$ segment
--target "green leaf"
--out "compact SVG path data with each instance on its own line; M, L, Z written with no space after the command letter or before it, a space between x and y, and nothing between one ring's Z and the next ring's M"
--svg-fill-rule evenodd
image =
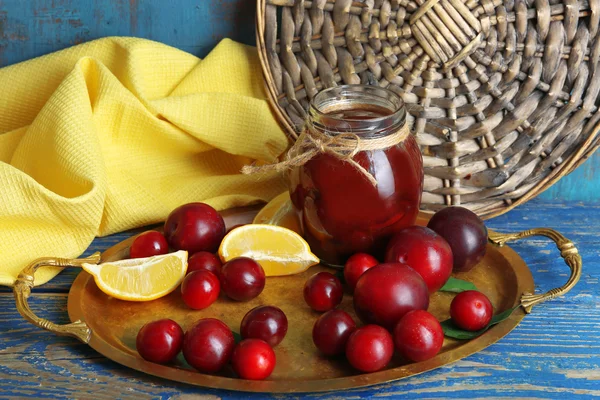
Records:
M445 336L457 339L464 340L469 340L478 337L494 325L499 323L507 319L519 306L506 310L494 316L486 327L478 331L469 331L463 330L459 328L453 323L451 319L446 320L441 323Z
M465 340L469 340L474 338L482 334L488 328L478 331L473 331L475 332L462 330L460 328L456 327L451 319L449 319L440 323L444 332L444 335L456 339Z
M469 290L478 290L474 284L470 282L452 277L450 277L443 287L438 290L440 291L458 293Z
M237 332L233 331L232 331L234 338L235 344L237 344L243 340L242 336Z
M520 305L518 305L514 307L515 308L505 310L505 311L494 316L493 317L488 327L492 325L496 324L505 320L513 313L513 311L520 307Z

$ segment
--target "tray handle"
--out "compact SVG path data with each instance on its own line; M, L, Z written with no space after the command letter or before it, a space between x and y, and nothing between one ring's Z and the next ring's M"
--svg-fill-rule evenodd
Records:
M548 228L536 228L517 233L505 233L489 232L488 238L490 242L500 247L509 242L532 236L544 236L554 241L566 264L571 269L571 274L567 282L562 286L558 288L552 289L546 293L538 294L524 293L521 298L521 305L526 313L530 313L533 306L541 303L547 300L562 296L572 289L581 277L582 269L582 259L574 243L555 230Z
M39 267L45 266L68 267L79 267L84 263L98 263L101 257L99 251L87 257L80 259L48 258L41 258L34 261L21 271L14 285L13 291L16 302L16 307L19 313L28 321L37 326L54 333L61 335L74 337L87 344L91 336L91 330L86 323L79 320L72 323L61 325L55 324L48 320L37 316L31 309L28 303L28 299L34 286L34 274Z

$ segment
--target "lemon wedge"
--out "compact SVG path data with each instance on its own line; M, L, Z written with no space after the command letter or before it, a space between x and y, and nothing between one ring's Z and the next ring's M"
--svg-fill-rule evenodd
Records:
M262 224L275 225L287 228L297 233L301 233L300 223L291 203L289 192L286 191L277 196L261 209L254 219L252 224Z
M178 251L173 253L144 258L128 259L98 264L82 264L82 268L93 276L98 287L106 294L122 300L135 301L150 301L164 296L176 289L186 274L187 268L187 251Z
M302 272L314 265L318 264L320 260L310 250L309 246L301 236L292 230L278 226L262 224L249 224L234 229L225 236L219 249L220 258L225 262L237 257L249 257L261 264L266 276L279 276L290 275Z

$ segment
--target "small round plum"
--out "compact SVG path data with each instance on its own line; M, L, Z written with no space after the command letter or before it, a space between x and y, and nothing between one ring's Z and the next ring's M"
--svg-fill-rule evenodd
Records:
M466 272L473 268L484 256L486 251L488 235L487 234L487 229L483 221L473 212L463 207L455 206L442 209L432 217L427 226L445 239L451 247L453 255L453 270L457 272Z

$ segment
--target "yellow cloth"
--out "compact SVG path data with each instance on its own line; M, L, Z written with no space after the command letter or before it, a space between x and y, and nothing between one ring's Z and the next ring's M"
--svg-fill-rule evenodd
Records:
M287 148L287 140L270 111L265 98L256 49L227 40L222 41L204 60L162 44L136 38L104 38L0 70L0 284L11 285L21 269L34 259L42 256L78 257L95 237L163 221L172 209L187 202L202 201L221 209L267 200L285 190L285 182L277 175L259 177L240 175L240 167L252 160L274 161ZM60 271L55 268L45 268L36 273L36 284L45 283Z

